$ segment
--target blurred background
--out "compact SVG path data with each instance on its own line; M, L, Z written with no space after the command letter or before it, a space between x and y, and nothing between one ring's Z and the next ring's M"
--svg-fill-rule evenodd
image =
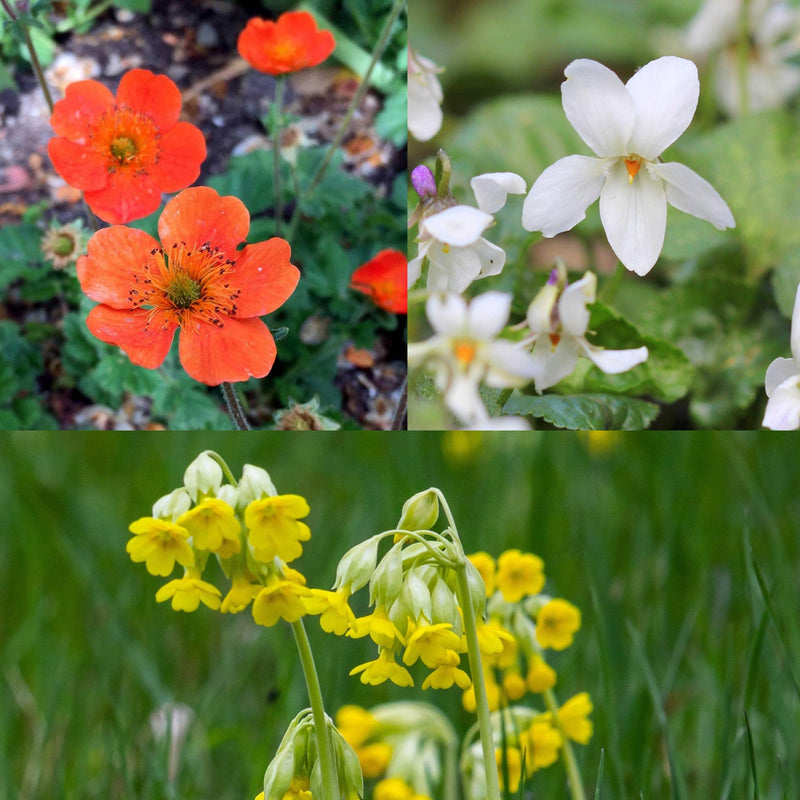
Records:
M168 447L151 435L15 433L0 436L0 506L4 513L0 568L0 797L26 799L50 797L251 800L288 722L307 703L293 648L287 647L288 627L257 628L248 612L226 617L204 608L184 615L153 599L163 582L129 560L125 550L130 522L150 513L152 502L181 484L184 468L202 449L217 449L238 477L245 462L266 467L280 493L298 493L309 499L312 537L297 565L313 587L330 587L338 559L351 545L396 523L405 498L433 484L444 490L468 551L520 547L544 558L548 593L566 598L583 610L583 626L572 648L554 655L560 699L588 690L594 701L595 736L577 753L588 796L592 796L602 752L605 766L599 798L800 797L800 756L795 745L800 716L798 609L800 605L800 536L796 438L764 435L484 434L405 433L390 440L378 433L283 438L274 433L172 434ZM307 625L320 668L329 712L348 702L371 705L393 699L423 698L443 707L462 734L470 724L457 690L439 692L363 686L347 672L373 656L369 643L325 636L312 618ZM166 743L153 737L152 715L178 702L191 716L174 783L168 782ZM536 797L564 797L563 770L556 766L533 776Z

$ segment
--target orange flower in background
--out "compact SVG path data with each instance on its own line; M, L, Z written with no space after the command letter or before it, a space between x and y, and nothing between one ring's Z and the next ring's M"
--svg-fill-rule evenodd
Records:
M205 139L199 129L189 123L178 121L181 105L181 93L169 78L141 69L133 69L122 77L115 97L103 84L92 80L78 81L67 86L65 98L57 102L50 120L56 136L49 141L48 151L56 171L68 183L84 192L87 204L98 217L107 222L118 224L141 218L155 211L161 203L162 192L176 192L192 184L197 178L206 155Z
M272 75L280 75L315 66L326 60L335 48L335 41L331 32L318 30L314 18L309 12L285 12L275 22L259 18L250 19L239 37L237 45L240 55L255 69Z
M157 224L161 243L142 231L118 225L95 232L88 244L87 255L77 259L77 274L84 293L100 303L88 314L87 325L95 337L124 349L133 363L152 369L160 366L169 351L175 331L180 330L179 351L181 363L189 376L209 386L267 376L276 358L276 346L270 331L259 317L280 307L295 290L300 273L290 262L290 245L279 237L237 249L249 231L250 215L242 202L233 196L219 196L212 188L200 187L185 190L168 202Z
M407 314L407 263L405 254L397 250L386 249L381 251L372 259L360 267L352 274L350 287L369 296L379 307L392 313Z

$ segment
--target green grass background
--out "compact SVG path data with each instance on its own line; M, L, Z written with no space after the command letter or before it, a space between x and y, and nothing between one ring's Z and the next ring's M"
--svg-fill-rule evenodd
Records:
M209 800L252 800L284 726L306 703L288 628L259 629L247 613L225 617L202 608L192 615L178 614L153 599L162 581L130 562L124 550L130 521L149 512L153 501L181 483L184 467L203 448L220 451L238 476L245 462L267 467L280 492L304 494L310 502L312 539L298 565L314 586L330 586L338 558L351 544L395 524L405 497L434 484L446 492L467 547L495 553L512 546L533 550L545 560L549 590L581 607L585 623L573 647L556 657L560 698L587 689L595 701L595 736L579 753L582 775L592 798L602 749L605 770L598 795L606 800L688 798L797 798L800 794L800 690L796 681L800 666L800 556L797 436L760 434L656 434L587 436L570 434L359 433L289 436L273 433L168 434L17 433L0 435L0 798L205 798ZM308 624L330 710L345 702L374 703L415 696L394 686L362 687L347 671L372 655L365 642L328 638L313 620ZM189 704L195 713L174 792L165 783L165 752L149 733L148 716L167 700ZM535 798L566 798L562 769L555 767L534 776ZM468 723L456 692L418 693L442 706L463 731Z

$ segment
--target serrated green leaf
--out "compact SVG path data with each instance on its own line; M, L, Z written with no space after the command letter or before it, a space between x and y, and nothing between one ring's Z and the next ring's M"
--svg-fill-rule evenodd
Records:
M229 418L220 407L219 400L210 395L206 388L193 381L184 374L172 380L162 380L152 393L153 405L152 410L154 417L162 417L166 419L170 430L232 430L234 426Z
M4 255L0 261L0 288L4 288L17 279L42 273L43 255L40 248L41 232L34 224L23 224L19 225L7 225L0 229L0 251Z
M396 92L387 98L381 111L377 116L375 122L376 132L380 138L391 141L398 146L402 145L407 139L407 98L405 92Z
M594 394L572 395L566 396L551 394L541 396L524 394L516 389L503 407L503 414L529 416L543 419L556 427L574 430L642 430L648 428L659 413L659 405L639 399L614 395Z
M232 157L225 173L208 179L207 184L221 195L233 195L239 198L253 215L274 207L273 157L270 151L256 150L245 155ZM282 197L286 198L287 181L283 181Z

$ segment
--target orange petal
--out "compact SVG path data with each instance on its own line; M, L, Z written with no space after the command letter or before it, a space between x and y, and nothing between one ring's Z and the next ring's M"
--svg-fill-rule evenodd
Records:
M327 58L335 48L335 41L331 32L318 30L315 19L309 12L288 12L281 15L277 22L278 36L290 38L303 45L304 57L303 67L315 66Z
M66 89L65 98L56 102L50 121L56 135L84 143L88 140L91 127L99 116L114 105L114 95L102 84L93 80L84 80L69 84Z
M179 348L181 363L188 374L197 381L210 385L217 385L223 382L245 381L252 377L261 378L270 372L276 356L276 348L274 340L267 326L257 318L240 320L229 317L224 320L222 328L201 322L196 322L181 329Z
M300 276L299 270L290 263L291 250L287 241L276 237L264 242L248 245L242 250L231 273L231 282L234 287L241 290L241 295L237 301L237 318L245 318L259 316L270 313L280 307L295 290Z
M93 212L104 221L113 224L123 224L147 216L155 211L161 203L161 192L148 174L137 174L129 170L121 169L109 174L106 187L98 191L85 191L85 200Z
M178 122L174 127L161 137L158 161L150 168L150 176L163 192L177 192L193 183L200 175L200 166L206 157L206 145L204 136L198 128L188 122Z
M48 151L50 158L57 173L70 185L81 190L99 190L105 187L109 179L109 173L104 160L94 149L86 145L77 143L61 137L54 137L49 140Z
M407 265L406 256L400 251L385 249L368 262L357 269L353 274L351 280L351 288L370 296L378 306L392 313L407 314Z
M116 96L117 105L126 105L135 111L148 115L163 133L174 126L178 119L181 107L181 94L175 83L165 75L155 75L147 69L133 69L126 73L121 79Z
M151 312L141 309L131 311L112 308L105 305L99 305L91 310L87 318L87 326L92 334L102 341L119 346L127 354L133 363L151 369L159 367L168 353L176 326L172 323L162 327L157 316L148 323Z
M158 242L143 231L122 226L116 226L98 230L87 243L87 255L79 257L77 264L77 275L83 291L93 300L121 309L132 308L130 293L136 286L137 279L141 280L147 277L147 264L157 257L150 254L153 249L160 249Z
M164 249L168 249L173 243L185 242L191 250L208 242L213 246L221 248L229 258L237 258L236 246L246 238L250 221L249 213L244 205L238 198L231 196L220 196L213 189L206 187L193 187L185 190L168 202L159 220L158 229Z

